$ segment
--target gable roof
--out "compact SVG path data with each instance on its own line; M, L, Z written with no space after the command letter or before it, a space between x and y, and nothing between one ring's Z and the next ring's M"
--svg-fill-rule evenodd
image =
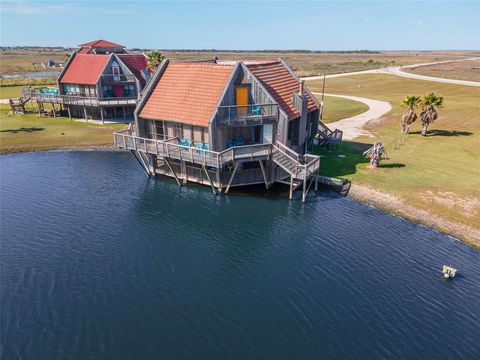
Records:
M117 56L128 68L141 83L145 85L146 81L142 75L142 70L147 69L147 60L145 54L117 54Z
M186 62L168 63L164 72L143 107L139 115L144 118L164 120L184 123L192 125L207 126L221 96L231 76L234 65L220 65L212 63Z
M300 114L293 104L292 99L293 93L298 93L300 85L300 83L287 67L283 65L280 61L266 62L250 62L246 61L245 64L250 71L258 78L282 109L287 115L289 120L297 118ZM318 108L317 104L308 93L304 91L304 95L306 95L308 99L308 108L310 111Z
M94 47L113 48L125 48L125 46L118 44L105 40L95 40L82 44L78 45L81 47Z
M68 83L88 85L95 85L97 82L103 70L109 61L110 55L101 55L79 54L75 54L74 57L65 70L60 79L60 83Z

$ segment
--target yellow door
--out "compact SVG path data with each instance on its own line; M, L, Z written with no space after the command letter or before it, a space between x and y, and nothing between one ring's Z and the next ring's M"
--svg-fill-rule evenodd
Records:
M242 106L243 105L248 105L248 87L237 87L236 90L236 104L237 106L241 106L237 108L237 114L240 115L245 115L247 112L247 106Z

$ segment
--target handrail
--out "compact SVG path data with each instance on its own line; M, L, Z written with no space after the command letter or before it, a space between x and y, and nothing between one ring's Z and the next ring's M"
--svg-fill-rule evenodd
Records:
M171 143L174 139L162 140L150 139L137 136L132 134L130 130L126 129L114 133L114 139L116 146L128 149L130 145L135 151L137 143L144 147L144 151L159 155L163 154L172 157L197 163L207 164L211 166L218 166L227 163L236 159L244 159L267 156L271 155L271 144L258 144L234 147L218 152L210 150L199 149L189 146ZM117 140L117 137L123 137L123 141ZM126 139L130 139L128 143ZM133 145L129 144L133 141Z
M305 154L303 158L307 164L302 164L279 146L270 143L249 145L233 147L219 152L210 150L198 149L194 147L172 143L177 138L173 138L166 140L160 140L144 138L133 134L130 130L126 129L114 133L114 141L117 146L127 149L144 151L144 152L173 158L194 163L215 167L219 167L231 161L243 159L244 160L262 158L277 154L287 158L291 163L288 171L297 178L306 178L318 170L320 159L317 155ZM292 153L296 154L292 149ZM281 144L286 149L285 145Z
M263 104L256 104L238 105L219 105L218 108L233 108L252 107L259 106L261 107L265 106L266 107L278 107L278 105L277 104L273 104L265 103Z
M275 143L280 146L279 147L284 149L285 152L293 154L292 158L293 157L296 158L297 161L300 161L301 155L296 152L282 143L278 141Z
M216 108L215 117L216 121L220 124L230 124L254 123L252 122L259 123L278 121L279 109L277 104L249 104L245 105L221 105Z

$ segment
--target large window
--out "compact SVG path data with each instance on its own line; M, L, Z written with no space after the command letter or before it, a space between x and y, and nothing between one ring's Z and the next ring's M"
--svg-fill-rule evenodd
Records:
M300 119L298 118L290 121L288 125L288 130L287 139L291 141L291 145L298 145L299 141L299 135Z
M70 95L80 95L80 88L78 84L64 84L64 90L65 94Z
M114 97L113 90L112 86L110 85L103 85L102 88L103 97L107 98L108 97Z
M129 85L124 85L123 90L123 97L134 97L136 96L135 91L135 86L131 84Z

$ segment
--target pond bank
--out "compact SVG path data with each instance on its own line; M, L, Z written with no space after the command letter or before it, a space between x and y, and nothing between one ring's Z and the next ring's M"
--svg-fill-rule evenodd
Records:
M426 226L434 229L440 232L454 237L480 250L480 231L470 226L452 221L426 211L415 207L396 197L362 185L352 184L349 194L352 198L362 203L370 205L392 214L398 215L411 221L420 223Z

